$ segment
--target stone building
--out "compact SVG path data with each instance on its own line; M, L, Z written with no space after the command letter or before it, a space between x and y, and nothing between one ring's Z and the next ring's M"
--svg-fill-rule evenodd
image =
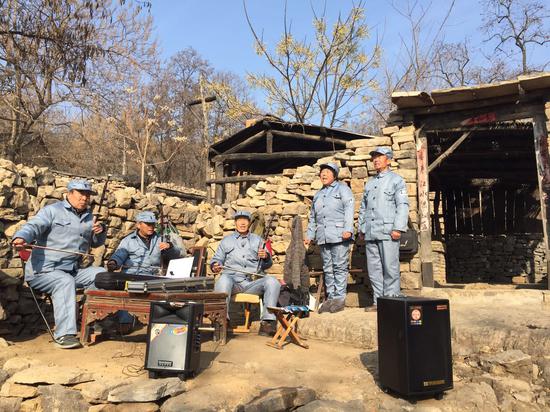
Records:
M550 72L534 76L521 76L516 79L498 83L425 92L400 92L392 94L392 102L398 107L390 116L385 132L397 131L407 126L414 129L418 170L418 196L421 246L420 255L424 284L431 284L432 273L439 274L443 269L448 282L471 282L547 284L548 272L548 207L550 184L548 137L550 110ZM445 256L446 269L442 267L441 253Z

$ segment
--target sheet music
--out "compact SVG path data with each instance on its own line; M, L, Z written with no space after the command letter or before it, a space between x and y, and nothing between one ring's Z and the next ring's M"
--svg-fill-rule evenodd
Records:
M168 267L166 273L166 278L187 278L191 277L192 267L194 259L193 257L187 257L185 258L173 259L169 261Z

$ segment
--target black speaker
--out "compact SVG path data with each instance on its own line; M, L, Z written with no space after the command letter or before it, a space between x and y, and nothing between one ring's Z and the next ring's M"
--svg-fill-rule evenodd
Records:
M201 341L199 328L202 322L204 307L202 303L192 302L151 302L150 309L150 316L147 334L147 342L145 360L145 369L149 371L149 378L155 378L161 375L177 375L183 379L196 375L200 363Z
M439 398L445 391L453 388L452 360L449 300L443 299L433 299L417 297L404 297L388 298L377 299L379 378L380 384L383 389L389 389L406 397L411 396L435 394Z

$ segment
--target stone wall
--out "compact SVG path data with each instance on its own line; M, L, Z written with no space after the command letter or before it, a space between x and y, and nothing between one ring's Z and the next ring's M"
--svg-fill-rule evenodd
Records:
M195 205L161 193L142 194L134 188L124 186L123 182L110 182L105 208L101 210L101 220L108 225L108 237L106 245L92 252L97 256L95 264L100 265L108 258L123 237L133 230L135 213L142 210L157 210L160 206L176 226L187 247L207 246L209 259L223 237L234 230L233 214L236 209L244 209L266 215L275 213L277 217L271 233L274 252L274 264L269 272L282 277L286 250L290 241L291 219L297 215L302 216L305 230L313 194L321 187L318 177L319 164L329 161L336 161L341 167L340 178L351 186L355 199L355 223L357 219L363 187L368 176L375 173L369 153L374 147L384 145L393 147L395 157L391 167L405 179L411 205L410 217L413 223L417 223L416 180L416 156L414 138L414 127L399 128L393 127L385 130L386 136L350 141L346 150L335 153L334 157L321 159L314 166L306 165L293 169L287 169L280 175L269 177L248 189L245 197L223 205L214 205L206 203ZM11 238L18 228L44 206L62 199L65 193L69 177L56 175L46 168L28 167L0 159L0 334L26 324L40 323L22 281L22 263L10 248ZM420 288L420 262L417 255L401 262L403 288ZM351 267L361 269L365 267L365 254L363 245L358 241L353 247ZM321 262L318 247L310 247L309 262L311 269L321 269ZM365 272L361 270L350 279L351 284L364 284ZM93 181L94 188L100 193L103 185L102 181Z
M498 235L492 236L484 235L448 235L446 239L447 261L447 282L483 282L506 283L540 283L547 275L543 235L536 233L532 234Z

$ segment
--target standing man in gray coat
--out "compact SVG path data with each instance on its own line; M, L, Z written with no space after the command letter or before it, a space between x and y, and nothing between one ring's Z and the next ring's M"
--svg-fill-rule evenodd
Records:
M319 312L336 312L344 310L347 287L349 256L350 245L353 237L354 198L350 188L345 183L337 181L339 169L335 163L327 163L320 166L320 179L323 186L315 195L312 203L306 239L303 241L307 248L313 239L320 246L323 265L324 279L328 300L320 307Z
M364 238L366 242L367 269L373 290L374 305L365 310L370 311L375 311L377 306L377 299L381 296L396 296L400 294L400 278L399 247L401 234L407 231L409 204L405 182L402 177L393 172L389 168L393 154L391 148L379 147L370 153L376 170L377 174L366 183L359 213L358 229L360 237Z

